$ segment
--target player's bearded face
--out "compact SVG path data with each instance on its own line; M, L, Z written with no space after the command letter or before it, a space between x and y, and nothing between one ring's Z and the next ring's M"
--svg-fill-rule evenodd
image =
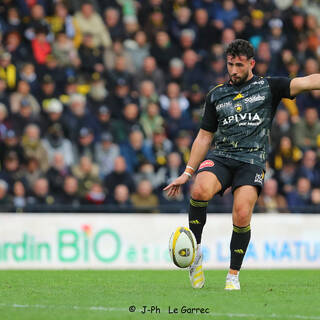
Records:
M227 59L227 67L230 79L231 82L236 85L240 85L248 80L253 76L252 71L252 70L254 66L254 61L253 59L249 59L245 56L241 55L242 56L231 57L233 56L228 56Z

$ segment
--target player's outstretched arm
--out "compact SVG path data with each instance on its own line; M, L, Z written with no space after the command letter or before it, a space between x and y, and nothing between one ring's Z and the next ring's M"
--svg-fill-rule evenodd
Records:
M293 79L292 80L290 84L290 92L291 96L295 96L300 93L305 91L316 90L320 90L320 74L313 74L308 76L302 77L297 77Z
M186 167L184 173L163 189L168 192L168 196L173 197L177 195L180 191L180 187L184 184L190 179L192 175L206 155L211 145L213 137L213 133L202 129L200 129L198 135L194 141L191 149L190 158Z

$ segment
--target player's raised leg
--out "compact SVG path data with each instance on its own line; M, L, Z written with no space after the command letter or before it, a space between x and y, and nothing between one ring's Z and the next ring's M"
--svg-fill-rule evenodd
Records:
M215 194L221 190L221 185L215 174L211 172L205 171L198 173L196 179L191 192L191 196L189 210L189 227L194 234L196 238L197 242L197 252L194 263L190 266L189 271L189 275L192 287L195 288L203 288L205 280L202 265L201 236L202 236L203 228L206 222L207 210L208 202Z
M225 290L240 290L239 273L250 239L251 233L250 223L253 209L258 197L257 187L248 185L243 186L239 187L234 191L234 198L232 218L233 218L233 231L230 246L231 259L229 272L227 276Z

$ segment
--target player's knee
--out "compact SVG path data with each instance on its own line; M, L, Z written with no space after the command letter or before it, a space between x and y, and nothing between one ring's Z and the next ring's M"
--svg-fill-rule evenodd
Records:
M209 201L210 200L212 196L210 191L202 185L198 185L193 188L191 193L191 197L196 200L207 201Z
M249 207L243 204L239 204L234 206L234 216L236 223L237 227L238 225L239 227L248 225L248 221L250 220L250 215L251 215Z

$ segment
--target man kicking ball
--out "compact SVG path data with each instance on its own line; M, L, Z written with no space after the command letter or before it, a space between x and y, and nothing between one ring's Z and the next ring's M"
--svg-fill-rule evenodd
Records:
M240 39L236 39L226 48L226 56L227 68L230 79L225 83L217 86L208 92L205 100L204 111L200 130L193 143L189 161L183 174L166 187L169 196L174 197L180 192L180 187L187 182L197 170L197 174L191 192L189 212L189 226L196 238L198 246L196 258L189 271L192 288L203 288L205 280L202 268L201 235L206 221L206 212L209 200L217 193L221 194L231 185L234 198L232 214L233 224L233 230L230 246L231 259L229 271L226 278L225 290L240 290L239 273L250 239L251 232L250 223L253 209L263 186L266 160L268 155L268 142L272 121L281 98L293 98L298 94L305 91L320 89L320 73L292 79L281 77L262 78L254 75L252 71L255 65L254 50L250 42ZM208 152L213 141L212 151Z

